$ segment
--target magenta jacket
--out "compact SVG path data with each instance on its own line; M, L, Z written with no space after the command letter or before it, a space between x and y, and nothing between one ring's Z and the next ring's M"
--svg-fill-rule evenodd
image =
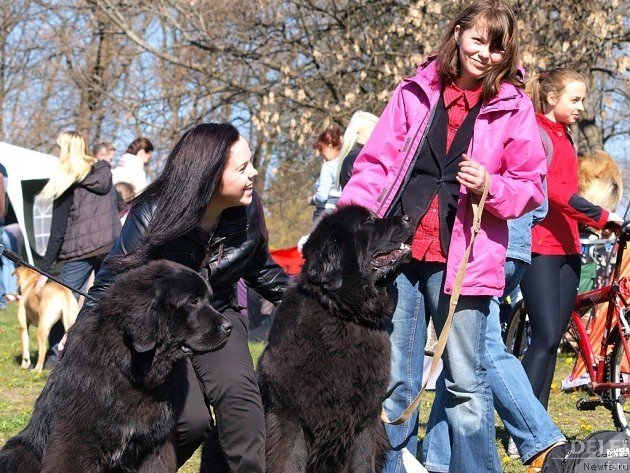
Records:
M496 97L483 104L477 117L467 155L482 164L491 175L491 183L480 232L475 242L462 289L462 295L502 295L504 286L504 268L508 235L506 219L516 218L540 205L544 199L542 181L547 171L546 160L531 101L524 92L510 84L503 83ZM379 216L384 216L398 197L408 178L407 174L424 139L442 88L435 60L430 59L419 67L417 75L402 81L382 114L371 136L354 163L353 175L343 191L338 205L353 203L365 206ZM461 185L456 215L447 260L445 292L451 294L458 265L470 240L472 221L472 210L470 195L465 187Z

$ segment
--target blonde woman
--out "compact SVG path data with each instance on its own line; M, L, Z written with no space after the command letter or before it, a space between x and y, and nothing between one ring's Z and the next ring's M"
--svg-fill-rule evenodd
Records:
M80 289L85 285L93 271L97 272L103 259L109 252L120 232L121 226L118 216L116 192L113 185L110 164L106 161L98 161L86 153L86 143L81 134L75 131L67 131L60 134L57 140L59 151L59 166L42 191L39 196L53 200L53 209L50 235L45 255L40 268L49 272L57 261L64 263L60 278L63 282L73 287ZM63 334L60 326L52 329L49 339L51 347L60 339ZM40 276L34 291L39 292L47 280L46 276Z
M343 136L342 146L339 155L339 184L341 189L343 189L352 176L353 165L363 146L367 142L378 120L378 117L368 112L359 110L354 113Z

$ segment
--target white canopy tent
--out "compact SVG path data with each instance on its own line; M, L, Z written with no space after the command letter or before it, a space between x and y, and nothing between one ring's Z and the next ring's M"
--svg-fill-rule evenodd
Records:
M35 236L33 216L34 215L33 206L35 196L45 184L58 164L56 157L5 143L0 142L0 163L4 165L7 170L8 176L7 192L17 220L24 236L24 245L28 261L33 265L33 255L31 246L35 241ZM49 203L47 212L51 212L51 207Z

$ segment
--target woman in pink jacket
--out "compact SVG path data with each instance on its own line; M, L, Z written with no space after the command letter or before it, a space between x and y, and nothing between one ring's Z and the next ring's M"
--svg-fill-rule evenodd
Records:
M442 40L438 54L419 67L417 75L401 82L354 165L354 172L341 197L340 204L357 203L370 209L379 216L390 214L407 214L416 222L417 228L412 243L413 258L391 289L397 307L391 319L392 373L389 394L384 406L390 419L398 417L420 390L427 319L432 316L438 333L443 329L457 268L471 235L472 203L480 197L487 174L490 185L480 233L475 241L444 356L447 393L446 414L452 434L451 472L501 471L495 445L492 398L481 361L484 351L485 324L491 298L502 294L504 283L504 267L508 234L506 220L518 217L544 201L542 179L546 172L546 162L531 102L524 93L517 65L518 35L515 14L504 0L476 0L456 17ZM393 450L388 457L385 472L403 471L402 448L417 453L417 413L401 426L386 426Z

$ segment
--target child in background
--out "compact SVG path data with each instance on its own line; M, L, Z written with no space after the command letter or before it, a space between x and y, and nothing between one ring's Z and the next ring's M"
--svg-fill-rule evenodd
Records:
M578 163L575 149L568 128L579 119L586 93L585 81L577 72L567 69L555 69L531 80L526 87L536 110L536 117L543 143L551 159L547 179L549 205L547 217L532 230L532 261L523 278L521 285L524 301L528 309L532 340L522 362L535 394L543 405L547 406L556 361L557 351L562 335L567 327L577 293L581 267L578 222L601 229L608 225L617 225L624 222L620 217L578 196Z

